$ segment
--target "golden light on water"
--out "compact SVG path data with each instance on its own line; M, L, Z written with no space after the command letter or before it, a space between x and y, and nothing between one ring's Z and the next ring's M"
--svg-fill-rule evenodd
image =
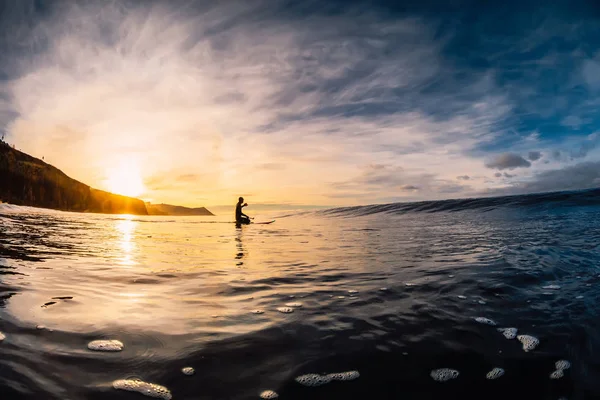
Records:
M314 225L309 218L303 218L296 222L285 221L277 228L259 225L237 228L227 218L181 218L175 222L171 219L125 215L83 215L82 221L93 222L96 228L80 232L85 240L66 234L59 239L75 246L89 245L89 255L72 261L80 274L64 274L70 266L63 257L47 261L49 269L40 269L29 279L38 291L28 296L19 296L12 309L31 326L44 325L49 327L87 332L105 329L138 329L177 334L203 333L232 335L267 329L282 317L275 309L303 293L301 288L291 287L280 297L280 284L264 284L265 279L283 280L321 264L327 254L332 261L352 258L360 265L362 246L358 245L354 249L333 247L330 241L338 241L341 235L348 241L348 232L338 230L337 226L319 225L314 233L309 235L305 227ZM73 296L74 301L60 301L46 308L39 307L54 296ZM272 310L271 318L253 316L252 310ZM297 237L283 234L289 226L301 235ZM63 228L67 234L72 226L66 223ZM41 229L50 231L50 226L41 224ZM254 287L258 294L248 294Z
M118 241L120 253L120 265L132 266L137 264L134 258L133 254L136 248L136 244L134 238L134 233L138 222L132 220L133 216L127 215L116 223L116 228L119 234Z

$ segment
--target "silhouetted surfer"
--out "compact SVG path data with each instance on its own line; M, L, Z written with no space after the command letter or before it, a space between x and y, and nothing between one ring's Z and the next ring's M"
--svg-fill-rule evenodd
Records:
M245 203L243 197L239 197L239 200L236 206L235 217L236 215L236 224L249 224L250 222L250 217L249 217L242 212L242 208L248 205Z

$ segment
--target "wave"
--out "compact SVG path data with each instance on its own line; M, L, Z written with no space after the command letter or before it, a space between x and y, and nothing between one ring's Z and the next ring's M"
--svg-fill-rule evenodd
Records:
M600 205L600 189L588 189L588 190L545 193L496 197L442 200L434 201L426 201L407 203L396 203L334 208L315 212L321 215L353 217L351 216L364 216L381 213L400 214L415 212L447 212L471 210L488 211L500 208L515 207L547 207L570 206L583 206Z
M0 203L0 213L13 213L34 212L39 212L41 209L33 207L27 206L22 206L6 203Z

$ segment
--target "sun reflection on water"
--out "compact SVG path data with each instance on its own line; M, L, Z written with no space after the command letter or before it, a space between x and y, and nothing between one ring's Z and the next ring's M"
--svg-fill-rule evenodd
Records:
M134 235L138 222L133 220L133 216L129 215L124 215L122 219L119 220L116 225L116 229L119 235L118 242L121 252L120 257L118 257L120 265L129 266L133 266L137 265L134 255L137 246L134 240Z

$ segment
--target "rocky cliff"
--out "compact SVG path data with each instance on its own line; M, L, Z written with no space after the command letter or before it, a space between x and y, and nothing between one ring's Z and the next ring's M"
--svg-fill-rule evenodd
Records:
M214 214L204 207L191 208L166 204L154 204L146 203L146 207L149 215L161 215L184 216L214 216Z
M69 177L57 168L27 154L12 148L4 142L0 142L0 201L8 202L13 204L55 209L67 211L109 213L121 213L143 215L148 215L145 204L141 200L94 189Z

